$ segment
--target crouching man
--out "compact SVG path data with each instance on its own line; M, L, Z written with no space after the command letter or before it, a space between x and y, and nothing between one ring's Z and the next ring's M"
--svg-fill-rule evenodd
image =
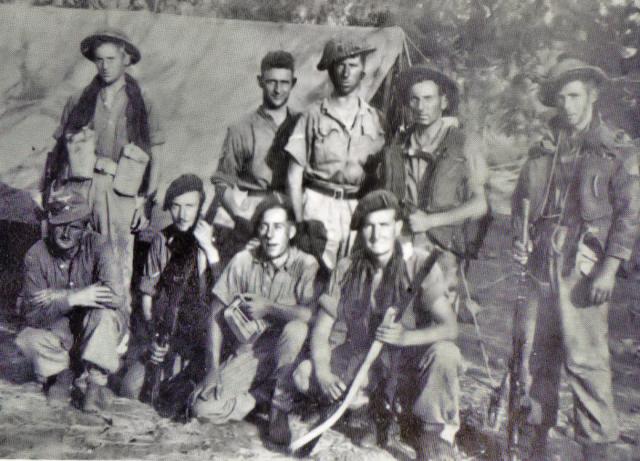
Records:
M120 354L128 329L128 319L126 315L121 268L112 247L105 238L87 229L90 212L88 205L82 197L70 194L53 198L49 208L47 237L34 245L25 256L25 272L23 294L27 327L16 337L16 344L33 365L35 373L50 401L69 401L74 381L78 388L85 388L81 403L82 409L89 412L107 409L111 399L111 391L106 387L109 374L115 373L120 365Z
M260 243L257 248L240 252L231 260L213 289L214 299L209 336L209 359L207 376L197 387L191 398L192 413L199 418L218 424L233 420L242 420L254 407L257 400L270 401L271 406L269 434L271 441L278 444L289 444L288 438L282 439L278 430L286 420L292 402L282 398L292 394L283 390L291 383L291 374L306 340L314 302L314 285L318 264L314 258L290 245L296 231L293 209L289 199L279 193L268 196L257 206L252 222ZM230 332L223 312L241 295L242 309L250 321L263 319L268 326L253 343L239 344L235 340L230 358L221 363L223 331Z
M176 302L178 306L177 320L173 333L166 344L160 344L154 330L154 337L148 345L147 359L162 368L160 379L163 384L165 402L153 402L170 411L181 411L191 390L186 391L186 395L180 402L179 394L189 381L198 381L203 378L208 320L210 314L211 288L220 272L219 255L213 241L213 226L200 216L205 197L202 180L194 174L184 174L173 181L166 191L163 208L170 213L172 223L153 237L139 286L141 294L144 319L149 325L158 327L166 320L163 315L172 302ZM141 360L130 366L121 384L120 393L125 397L146 399L141 394L145 378L145 361ZM170 378L175 385L171 387L165 386ZM162 405L171 401L170 406Z
M438 258L439 252L429 253L399 242L403 224L398 201L391 192L380 190L369 193L358 203L350 226L359 232L363 247L340 261L333 273L327 291L320 296L318 314L311 336L311 359L301 363L294 373L294 381L299 391L329 401L336 401L346 392L373 341L378 340L385 344L382 353L372 367L360 402L369 402L370 415L380 422L384 420L384 412L404 413L415 436L417 460L447 460L455 458L454 437L459 425L459 377L462 356L453 341L457 335L456 318L451 305L451 297ZM329 341L330 334L337 320L343 320L347 327L345 343L332 350ZM398 309L396 321L382 325L384 314L390 306ZM377 433L377 443L385 444L385 434ZM375 424L376 430L388 430L389 425Z

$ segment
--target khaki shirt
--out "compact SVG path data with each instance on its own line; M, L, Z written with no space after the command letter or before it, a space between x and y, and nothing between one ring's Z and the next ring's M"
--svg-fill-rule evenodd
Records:
M343 187L348 192L357 192L365 177L365 167L383 147L385 142L383 124L379 112L359 97L359 108L352 126L346 126L332 110L329 101L326 97L323 101L313 104L308 111L300 117L285 148L295 162L304 167L304 179Z
M217 170L212 179L213 183L235 186L244 191L255 191L284 190L287 164L288 159L282 150L293 125L297 119L295 114L287 111L287 119L279 126L262 106L242 120L228 128Z

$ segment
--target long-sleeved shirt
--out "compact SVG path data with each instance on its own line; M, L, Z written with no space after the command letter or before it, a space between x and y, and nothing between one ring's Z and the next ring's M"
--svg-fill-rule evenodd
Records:
M117 298L116 305L121 312L125 312L125 300L121 269L112 246L105 237L88 230L81 238L78 250L70 260L56 255L51 249L46 240L40 240L30 248L25 257L24 264L23 305L26 320L30 326L46 328L71 312L73 306L69 305L68 297L71 292L98 283L110 288ZM34 306L33 299L35 295L45 289L54 290L55 295L52 301L42 306Z

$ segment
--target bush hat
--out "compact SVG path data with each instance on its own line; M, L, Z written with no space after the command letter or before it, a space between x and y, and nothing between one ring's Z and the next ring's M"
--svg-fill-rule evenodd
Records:
M130 57L130 65L134 65L141 60L141 54L139 50L131 41L125 32L117 29L108 28L97 32L83 39L80 45L81 53L89 60L94 61L94 51L97 46L104 43L114 43L120 45L124 45L125 50Z
M325 44L322 56L320 61L317 65L317 69L321 71L329 69L333 64L345 58L361 55L365 55L373 52L377 49L369 45L364 41L359 41L344 37L331 39Z
M538 96L540 100L545 106L556 107L556 95L565 84L575 80L592 80L599 85L610 79L607 75L600 67L590 65L579 59L571 57L566 57L554 65L550 70L546 79L540 85Z

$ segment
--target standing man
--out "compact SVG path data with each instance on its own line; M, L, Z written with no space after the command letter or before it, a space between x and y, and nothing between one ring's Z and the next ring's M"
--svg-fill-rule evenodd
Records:
M480 219L488 213L488 207L485 189L487 170L483 157L476 153L467 151L464 132L459 128L457 119L458 91L456 83L443 73L429 68L414 67L399 75L401 100L410 113L412 122L405 131L400 133L384 151L382 172L384 188L393 192L405 208L414 244L421 246L435 246L445 251L448 272L453 277L461 259L473 256L471 221Z
M540 86L540 99L545 105L557 107L559 114L550 123L546 137L530 151L529 158L522 170L513 196L512 209L514 229L522 229L522 198L530 199L532 248L525 248L521 241L515 240L514 256L517 261L528 266L533 276L528 311L522 313L516 325L529 354L521 365L528 398L541 405L541 419L528 421L536 428L531 459L545 459L548 430L556 424L561 369L564 364L574 400L574 430L577 441L582 445L584 460L608 460L608 444L617 440L619 434L612 392L612 381L608 342L608 308L619 264L630 257L637 234L640 203L637 155L616 142L616 134L602 122L595 106L599 87L608 78L603 70L567 56L551 69L549 79Z
M296 231L292 206L287 197L280 194L266 196L256 209L254 220L256 233L260 243L258 247L241 251L230 261L213 289L214 299L209 334L209 358L206 378L198 386L191 399L193 414L217 424L244 418L255 406L256 398L261 398L265 388L271 405L269 431L269 437L274 443L288 445L290 432L281 433L281 427L288 429L287 417L293 402L283 397L291 394L284 391L291 381L292 369L305 343L315 301L314 283L318 265L314 258L290 245ZM240 346L236 341L234 351L230 358L221 364L223 338L223 331L230 331L226 325L223 312L240 294L245 312L251 320L266 320L269 326L256 341L249 345Z
M84 197L68 194L53 197L48 209L48 236L37 243L26 253L23 291L24 307L27 326L16 338L16 343L24 355L32 362L36 376L42 384L49 400L68 402L74 382L79 387L85 384L82 409L89 412L108 409L111 393L106 387L108 375L116 372L120 365L121 344L127 333L128 316L121 277L121 269L112 247L106 238L88 230L90 211Z
M328 289L319 297L319 310L311 336L311 360L302 362L294 373L295 384L301 392L314 394L330 401L338 400L347 390L373 341L378 340L385 344L382 354L372 366L366 387L373 415L379 413L374 409L402 407L411 414L417 445L417 460L453 460L455 456L454 438L459 426L459 375L462 361L460 352L454 342L457 336L457 323L440 265L437 261L438 250L431 254L410 245L402 245L399 240L403 224L400 206L394 194L379 189L361 199L353 215L352 227L362 240L362 247L340 261L332 274ZM329 339L334 323L341 318L347 327L345 343L332 350ZM390 306L399 309L399 316L389 325L380 325L385 313ZM378 441L384 443L386 435L378 433Z
M260 65L260 73L257 77L258 85L262 91L262 105L255 111L247 115L239 122L229 127L222 151L217 171L212 178L223 207L236 224L236 230L243 229L250 231L247 227L258 203L273 190L284 192L284 186L288 160L284 152L284 147L299 115L292 113L287 105L290 94L296 83L294 72L294 57L288 52L279 50L267 53L263 58ZM236 242L242 245L246 242Z
M53 189L61 187L78 191L87 197L92 211L91 224L97 232L108 237L114 245L118 258L122 262L125 287L128 300L132 272L134 233L145 227L155 197L158 178L158 163L153 153L155 146L164 143L164 136L154 107L136 80L126 72L127 67L140 61L141 53L123 32L110 29L95 33L82 41L80 47L82 54L96 65L97 75L81 93L70 97L63 112L60 125L54 134L57 144L47 163L44 188L45 197ZM95 152L95 161L87 171L77 172L71 166L70 158L78 151L85 161Z
M164 279L171 276L164 272L173 255L192 252L193 247L197 246L195 265L196 269L187 283L181 298L175 332L167 345L159 345L154 337L148 346L148 359L164 367L164 380L173 379L181 372L183 377L197 382L203 378L205 358L208 319L210 315L211 289L220 272L218 251L213 243L213 227L201 218L200 214L205 197L202 180L194 174L185 174L174 180L166 191L163 208L170 213L173 223L153 237L138 289L142 294L142 305L144 318L151 326L159 324L158 309L153 309L159 290L175 287L175 281ZM138 360L128 370L121 385L121 394L130 398L138 398L142 387L145 374L145 364Z
M306 224L304 229L312 241L326 240L323 248L313 252L327 269L333 269L338 259L348 254L352 247L354 234L350 230L351 217L376 154L380 152L385 142L383 124L380 114L357 94L365 74L366 56L376 50L364 44L345 39L332 39L326 43L321 60L317 66L320 71L327 70L333 86L333 92L329 97L313 104L299 119L285 148L290 157L287 179L287 191L293 203L297 222Z

